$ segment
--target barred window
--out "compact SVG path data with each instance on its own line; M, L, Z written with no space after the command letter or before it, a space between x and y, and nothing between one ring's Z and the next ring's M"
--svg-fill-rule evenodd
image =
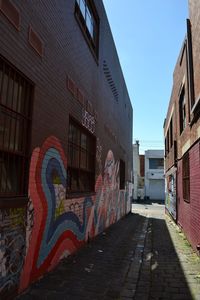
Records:
M33 87L31 83L19 72L4 59L0 56L0 199L19 196L27 196L28 174L29 127L31 119L32 95Z
M182 165L182 176L183 192L183 199L188 202L190 201L190 168L189 153L187 153L183 156Z
M68 146L68 193L94 192L95 176L95 154L96 144L95 137L91 134L83 127L74 121L75 120L70 119L69 125Z

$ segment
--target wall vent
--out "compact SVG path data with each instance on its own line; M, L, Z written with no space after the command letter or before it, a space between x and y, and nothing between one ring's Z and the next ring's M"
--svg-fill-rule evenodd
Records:
M109 68L106 61L104 59L103 64L103 68L104 74L107 80L111 90L114 98L116 101L117 103L118 101L118 97L119 97L117 89L115 84L112 78L112 76Z

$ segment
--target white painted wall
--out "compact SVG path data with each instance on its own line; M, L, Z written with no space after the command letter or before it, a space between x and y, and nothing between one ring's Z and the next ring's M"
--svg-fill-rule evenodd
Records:
M148 197L153 200L164 200L165 198L165 193L164 174L164 165L162 169L150 169L149 166L149 159L152 158L160 158L164 159L164 150L148 150L146 151L145 152L145 197Z

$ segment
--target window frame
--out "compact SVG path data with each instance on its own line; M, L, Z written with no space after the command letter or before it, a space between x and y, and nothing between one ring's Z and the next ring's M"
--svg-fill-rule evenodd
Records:
M180 96L179 99L179 120L180 136L185 129L187 125L186 108L186 104L185 91L185 87L183 86L181 90Z
M189 152L185 153L182 159L182 187L183 199L184 201L189 203L190 201L190 159Z
M88 0L75 0L75 9L74 14L77 21L85 39L94 57L96 62L98 63L99 49L99 26L100 22L98 14L93 2L94 1ZM93 27L94 35L93 38L87 24L87 21L86 12L89 11L93 21ZM85 16L83 16L83 12L80 5L80 2L84 2L85 8Z
M80 195L95 194L95 166L96 160L95 162L96 154L96 137L82 125L70 115L69 119L68 138L68 156L67 179L67 198L76 197L80 197ZM77 184L80 188L80 179L83 174L87 174L90 187L89 189L80 189L82 188L74 189L71 187L72 183L72 173L76 173L77 179ZM70 127L73 126L77 130L78 134L77 142L73 142L73 136L70 142L71 137L70 136ZM86 162L86 166L81 165L81 158L85 151ZM81 138L86 135L86 149L81 144ZM75 151L77 154L78 162L77 166L73 165L74 161L73 162Z
M169 131L170 129L170 148L172 148L173 144L173 137L174 139L173 134L173 115L170 122Z
M0 170L1 177L0 188L0 207L2 208L24 206L28 200L28 191L29 171L30 155L31 133L31 126L33 106L34 90L34 83L30 80L6 59L0 55L1 67L1 77L0 86L1 90L0 105L0 113L3 117L1 118L2 122L0 125L2 130L2 135L0 138L0 155L2 163ZM14 175L12 174L14 169L18 178L18 182L13 180ZM6 91L4 90L5 86L6 84ZM6 131L8 132L8 136L6 135ZM5 84L5 79L8 82ZM9 173L9 167L10 169L10 176ZM3 172L5 176L3 177Z

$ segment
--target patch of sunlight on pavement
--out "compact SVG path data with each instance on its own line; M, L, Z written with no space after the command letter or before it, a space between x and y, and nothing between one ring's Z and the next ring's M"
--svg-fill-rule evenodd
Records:
M145 204L133 203L132 206L132 213L135 213L146 217L147 214L147 212L150 218L160 219L164 219L165 213L165 205L163 204L154 203L150 204Z

